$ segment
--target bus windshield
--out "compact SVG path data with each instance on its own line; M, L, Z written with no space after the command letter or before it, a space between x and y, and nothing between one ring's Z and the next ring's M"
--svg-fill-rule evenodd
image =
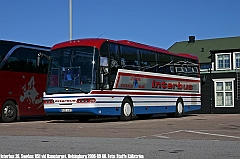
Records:
M98 50L93 47L70 47L51 51L51 59L52 59L49 72L47 85L47 89L46 94L59 93L67 93L80 92L89 93L91 90L96 88L96 74L98 62L98 54L97 56Z

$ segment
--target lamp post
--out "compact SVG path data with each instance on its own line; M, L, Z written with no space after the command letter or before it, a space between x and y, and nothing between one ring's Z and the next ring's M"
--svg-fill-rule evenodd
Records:
M69 26L70 36L70 40L72 40L72 0L69 0Z
M211 61L210 68L210 113L212 113L212 90L213 92L212 87L212 63Z
M207 57L211 60L209 61L211 61L209 66L210 72L210 113L214 113L212 112L213 110L212 111L213 107L212 109L213 100L213 90L215 90L211 88L213 87L212 84L212 67L214 60L215 62L214 57L214 52L213 54L212 50L210 50L210 56Z

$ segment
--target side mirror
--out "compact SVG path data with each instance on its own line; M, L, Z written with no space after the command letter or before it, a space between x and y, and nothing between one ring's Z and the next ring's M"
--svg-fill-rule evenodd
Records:
M103 84L103 75L104 77L103 73L100 73L100 84Z
M39 52L37 56L37 60L36 63L38 67L40 65L40 61L41 57L43 57L48 58L46 59L50 61L51 59L51 57L40 52Z
M37 56L37 62L36 63L38 67L40 65L40 61L41 57L39 56Z

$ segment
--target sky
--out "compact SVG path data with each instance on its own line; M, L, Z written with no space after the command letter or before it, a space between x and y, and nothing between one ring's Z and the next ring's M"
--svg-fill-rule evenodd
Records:
M105 38L115 40L129 40L162 48L167 49L177 42L183 41L187 41L189 36L195 36L197 40L203 40L207 39L240 36L240 0L72 0L72 39L91 38ZM56 43L70 40L69 7L69 0L0 0L0 39L16 41L46 46L52 47Z

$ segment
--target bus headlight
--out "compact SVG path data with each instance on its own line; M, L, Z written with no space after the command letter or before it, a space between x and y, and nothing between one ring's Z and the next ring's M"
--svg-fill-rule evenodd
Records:
M54 100L50 99L49 100L45 100L43 101L45 105L46 104L54 104Z

